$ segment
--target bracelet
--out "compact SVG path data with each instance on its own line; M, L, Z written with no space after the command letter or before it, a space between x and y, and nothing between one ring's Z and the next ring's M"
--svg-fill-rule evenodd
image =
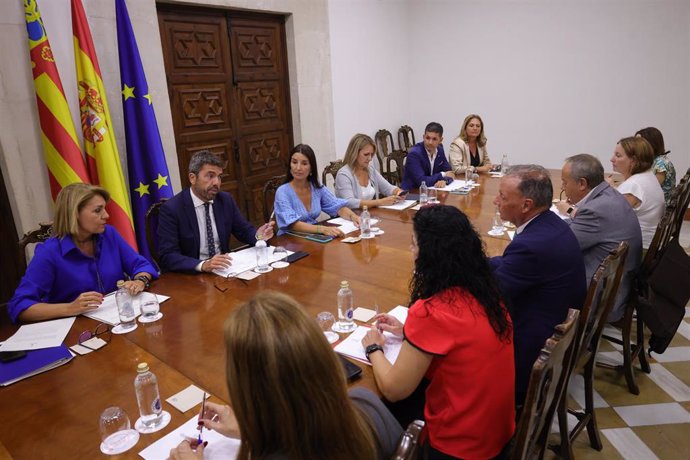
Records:
M317 226L317 234L322 234L321 227L321 225L317 225L316 228Z
M137 276L136 276L133 281L140 281L144 283L144 289L148 289L150 286L150 280L148 277L141 275Z

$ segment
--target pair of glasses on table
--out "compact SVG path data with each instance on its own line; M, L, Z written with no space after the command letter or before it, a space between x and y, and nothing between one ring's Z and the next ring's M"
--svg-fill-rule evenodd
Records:
M109 343L110 343L112 336L112 326L105 323L99 323L94 330L87 330L82 332L79 336L78 341L78 345L93 351L99 350ZM91 340L97 338L103 341L103 342Z

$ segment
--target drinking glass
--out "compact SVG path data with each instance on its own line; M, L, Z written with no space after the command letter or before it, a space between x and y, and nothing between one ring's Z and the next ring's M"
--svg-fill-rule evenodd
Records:
M493 218L492 229L490 233L495 236L499 236L504 234L504 231L503 222L501 218L499 210L497 209L495 213Z
M437 197L437 190L434 188L429 188L428 193L428 203L431 204L436 203L438 202Z
M101 414L99 423L102 442L100 448L103 453L109 455L116 455L125 452L134 446L139 441L139 433L135 430L131 428L130 420L125 411L119 407L113 407L106 408Z
M333 314L325 311L318 314L316 318L320 328L323 332L329 343L333 343L339 340L339 335L331 330L331 329L335 322L335 318Z
M289 263L285 259L289 256L286 248L282 246L276 246L273 251L273 255L272 260L276 261L271 264L271 267L276 268L284 268L289 266Z
M160 307L159 303L155 294L151 293L143 293L144 297L142 299L140 304L141 310L141 314L139 318L139 322L143 323L147 323L154 322L160 319L163 315L160 311Z

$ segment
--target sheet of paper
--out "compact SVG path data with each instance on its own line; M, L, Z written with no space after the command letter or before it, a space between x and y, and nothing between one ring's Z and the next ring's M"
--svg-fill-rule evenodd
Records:
M194 385L189 385L188 387L165 400L183 413L196 406L201 404L204 394L203 390ZM210 396L207 392L207 398Z
M176 429L157 441L153 443L143 450L139 452L139 455L146 460L154 460L167 459L172 448L176 447L186 438L196 439L198 435L197 424L198 417L195 414L191 419ZM204 451L204 460L219 460L236 459L240 444L239 439L229 438L210 430L204 430L202 434L202 439L209 442Z
M86 313L83 315L95 320L112 325L115 325L120 323L115 296L115 292L105 296L102 304L95 310ZM169 299L171 297L160 294L156 294L149 292L143 292L134 297L133 307L137 316L141 314L140 303L146 299L155 296L160 304Z
M108 344L108 343L99 337L93 337L85 341L81 344L76 344L70 347L70 350L80 355L84 355L97 350Z
M226 269L213 271L218 275L224 277L234 277L249 270L253 270L257 265L256 247L250 247L242 250L230 253L229 254L232 259L231 266ZM274 247L268 245L269 255L269 264L274 262L280 259L280 257L273 254ZM287 256L294 252L287 250Z
M416 200L403 200L393 205L381 206L379 206L380 209L401 210L407 209L408 208L416 203Z
M387 313L391 315L392 315L402 323L404 324L406 320L408 314L409 308L399 305L394 308Z
M353 312L353 319L359 321L363 322L367 322L374 317L376 313L374 310L362 307L357 307Z
M370 328L363 326L358 326L356 330L352 332L349 336L339 343L334 349L338 353L350 357L370 366L371 364L366 358L364 347L362 346L361 341ZM384 354L389 361L394 364L400 352L402 344L402 337L398 337L388 332L383 332L386 339L384 346Z
M354 223L349 220L339 217L338 218L334 218L327 221L327 222L338 226L343 233L346 234L351 233L355 231L359 231L359 227L357 227ZM375 225L380 221L378 219L372 218L370 220L371 227Z
M260 273L256 273L255 271L251 270L244 272L236 276L239 280L240 279L248 281L252 280L260 276Z
M462 180L455 180L443 187L428 187L441 191L446 191L448 192L456 190L467 187L466 181ZM479 187L478 182L470 181L469 187Z
M70 317L55 320L47 321L31 324L21 326L17 332L3 343L0 347L0 351L9 351L32 350L55 347L60 346L75 321L76 317Z

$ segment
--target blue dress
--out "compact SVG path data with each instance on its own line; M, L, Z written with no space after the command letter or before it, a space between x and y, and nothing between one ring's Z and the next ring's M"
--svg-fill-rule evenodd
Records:
M8 306L12 320L16 321L20 313L37 303L63 303L72 302L83 292L95 291L105 294L115 290L117 281L125 278L124 272L131 276L140 272L146 272L157 278L157 270L143 257L136 252L118 233L112 226L106 224L104 233L96 235L95 257L87 256L78 249L69 235L61 238L52 237L43 243L36 246L35 255Z
M291 185L288 183L279 187L276 192L274 207L276 219L278 227L278 235L284 234L288 231L288 227L294 223L299 221L311 224L316 224L318 218L322 211L332 216L336 215L339 209L347 205L347 199L337 199L328 188L324 186L316 188L311 184L311 208L308 212L297 195Z

